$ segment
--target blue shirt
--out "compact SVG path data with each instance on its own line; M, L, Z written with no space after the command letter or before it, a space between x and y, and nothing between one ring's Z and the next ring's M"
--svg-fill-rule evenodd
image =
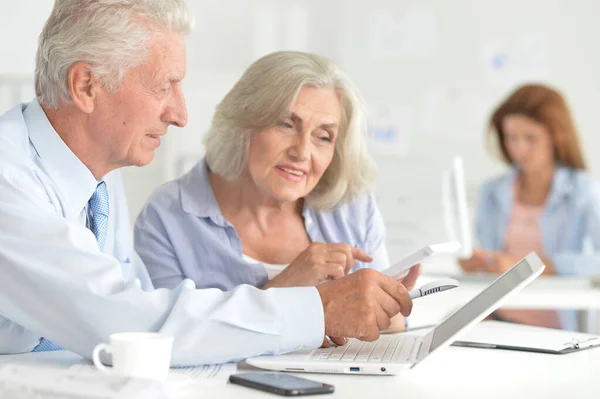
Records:
M206 163L203 159L185 175L177 180L166 183L153 194L136 220L135 229L135 248L144 261L155 286L173 288L186 278L192 279L198 287L213 287L228 290L240 284L263 285L267 280L267 273L262 263L247 263L242 257L241 240L234 227L221 213L212 188ZM317 211L305 205L303 214L306 231L312 242L346 243L364 250L374 258L371 263L357 263L353 270L367 266L381 271L390 265L385 244L385 227L380 213L372 195L363 195L352 202L342 205L331 211Z
M553 177L551 188L541 215L540 226L544 255L550 258L558 275L586 277L600 273L600 185L584 172L562 166L558 166ZM513 206L512 200L517 172L515 171L486 183L481 189L476 220L476 233L480 246L490 250L501 251L505 250L505 237ZM563 328L576 329L575 312L561 312L561 321Z
M154 288L144 265L133 249L125 197L119 173L115 170L104 177L110 197L110 221L104 252L100 251L94 235L86 226L87 204L98 182L81 161L73 154L53 128L40 105L35 103L17 106L0 117L0 287L0 334L0 354L27 352L34 348L42 336L63 347L89 358L95 345L108 340L111 333L133 331L156 331L172 334L175 338L172 363L184 365L226 362L264 353L280 353L303 348L320 347L324 334L323 309L318 291L313 287L261 290L245 284L227 293L216 289L196 290L192 281L186 280L172 290Z

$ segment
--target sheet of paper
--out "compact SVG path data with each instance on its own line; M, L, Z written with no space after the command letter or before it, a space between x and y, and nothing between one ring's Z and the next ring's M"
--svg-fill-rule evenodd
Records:
M379 9L372 12L370 19L370 41L369 45L371 57L376 60L405 58L428 57L434 54L436 43L436 20L432 8L426 5L414 5L402 10Z
M540 81L549 80L551 75L550 66L550 48L548 35L540 33L534 34L533 33L517 37L512 37L500 39L490 40L484 44L483 53L484 75L487 82L493 86L510 87L528 81Z
M171 368L170 374L176 374L185 375L195 380L225 381L227 381L230 375L236 372L237 368L237 363L226 363L228 364L210 365L204 365L192 367L181 367Z
M169 379L178 381L182 380L177 376L185 376L193 380L214 381L227 381L230 375L236 372L237 368L237 363L226 363L228 364L204 365L184 367L174 367L170 369ZM85 371L98 373L96 367L90 364L77 364L70 367L69 370L80 371Z
M5 363L0 366L0 398L39 399L37 398L59 399L126 399L142 397L146 399L168 399L169 392L162 383L145 380L114 376L109 376L90 370L34 365Z
M369 132L368 143L371 150L375 153L399 156L407 153L410 143L410 114L408 109L404 107L393 105L375 105L370 107L369 112Z

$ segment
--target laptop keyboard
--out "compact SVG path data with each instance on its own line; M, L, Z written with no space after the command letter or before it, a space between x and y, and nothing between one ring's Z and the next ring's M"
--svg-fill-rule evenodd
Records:
M416 336L382 336L377 341L371 342L367 342L354 339L350 339L346 345L329 348L322 348L312 351L309 357L312 360L349 361L374 362L415 362L422 342L422 337Z

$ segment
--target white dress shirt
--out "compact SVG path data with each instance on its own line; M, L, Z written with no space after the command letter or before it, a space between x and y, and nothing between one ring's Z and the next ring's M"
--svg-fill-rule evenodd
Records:
M154 289L144 265L133 250L127 207L119 173L115 170L104 177L110 197L110 219L104 253L99 250L95 236L86 226L87 204L95 189L97 182L91 173L66 145L52 127L40 105L36 101L13 108L0 118L0 315L0 354L32 351L42 336L67 349L89 358L95 344L108 341L109 334L130 331L157 331L172 334L175 338L172 364L187 365L225 362L265 353L276 353L319 347L324 335L324 315L318 291L313 287L260 290L246 284L226 292L216 289L196 290L192 280L186 280L173 290Z

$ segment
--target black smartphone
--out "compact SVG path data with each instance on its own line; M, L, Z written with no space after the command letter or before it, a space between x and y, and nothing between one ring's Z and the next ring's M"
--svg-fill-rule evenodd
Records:
M240 373L231 375L229 381L232 383L270 392L286 396L294 396L311 395L333 393L335 386L287 374L271 373L258 373L250 372L248 373Z

